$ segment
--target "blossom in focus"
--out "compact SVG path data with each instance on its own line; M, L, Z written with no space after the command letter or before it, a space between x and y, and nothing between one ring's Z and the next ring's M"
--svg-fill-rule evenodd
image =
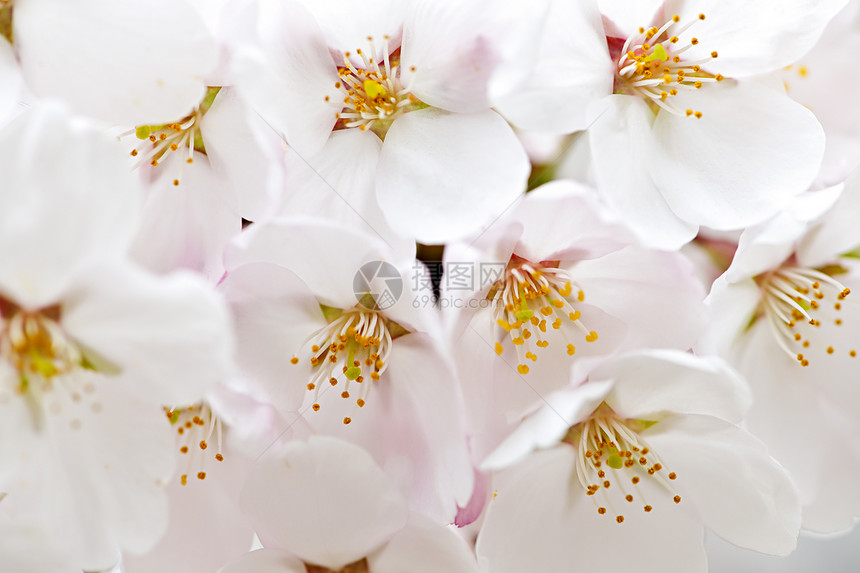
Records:
M855 479L860 457L850 437L857 431L855 410L860 396L855 382L860 346L860 305L854 298L860 286L857 248L860 244L855 217L860 205L860 181L855 173L847 182L840 197L841 186L806 194L792 210L744 232L732 265L714 285L708 299L713 317L707 335L697 350L724 355L750 382L755 400L747 421L748 429L767 443L776 458L790 470L802 493L804 528L820 532L833 532L849 528L860 513L860 492Z
M719 359L702 359L678 351L651 351L627 353L594 369L583 384L547 397L547 405L529 418L485 461L485 468L502 469L493 480L494 493L475 547L478 555L495 572L564 570L574 563L586 570L707 571L707 562L703 546L704 528L737 545L781 556L793 550L801 520L798 493L785 470L768 455L765 445L738 426L749 404L749 392L740 378Z
M473 476L463 436L462 401L449 350L441 336L438 317L433 308L413 308L415 296L409 274L415 266L414 251L396 252L374 238L322 220L295 218L274 220L245 231L226 251L227 276L220 286L233 309L238 336L238 362L253 397L273 403L285 415L298 411L304 419L294 429L344 438L367 449L384 468L392 470L394 481L411 495L410 502L432 516L452 520L457 503L464 504L471 493Z
M633 226L642 242L662 248L676 248L694 237L700 224L718 229L736 229L765 220L779 210L790 198L806 189L816 175L823 150L822 129L811 113L787 97L781 87L756 78L792 62L813 45L826 23L845 1L758 2L754 5L689 0L665 3L652 20L632 29L619 29L611 20L611 12L604 22L594 2L555 2L548 17L547 36L537 67L514 102L501 101L500 109L520 127L566 133L587 128L598 187L605 199ZM573 110L554 101L569 93L575 94ZM569 72L558 80L558 66ZM744 26L736 25L742 13Z
M258 112L283 135L289 146L302 157L317 155L331 135L341 130L358 130L364 137L381 140L375 186L377 203L394 230L424 243L437 244L472 231L489 222L524 191L529 167L527 157L510 127L488 104L485 86L500 56L495 37L481 29L482 13L477 3L464 6L454 2L424 2L382 3L357 10L348 1L303 6L295 2L262 2L249 14L254 40L237 58L234 66L237 84ZM347 162L354 148L341 146L337 150ZM357 153L362 139L354 138ZM487 145L493 145L492 154L484 152Z
M572 368L584 373L591 363L623 350L644 347L691 348L705 326L704 291L692 273L692 267L679 254L637 247L631 232L600 204L591 189L566 181L555 181L531 191L483 234L447 245L445 257L446 273L442 281L444 297L457 299L459 311L451 311L451 333L458 341L455 347L474 434L472 448L476 455L486 455L523 415L541 403L543 396L568 384ZM458 267L474 268L475 277L471 284L456 276Z

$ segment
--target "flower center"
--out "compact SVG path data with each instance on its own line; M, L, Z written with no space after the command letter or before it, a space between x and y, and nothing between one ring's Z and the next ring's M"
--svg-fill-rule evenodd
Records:
M85 415L81 408L87 407L94 413L100 413L103 407L96 394L96 388L91 379L83 373L97 369L83 353L81 348L67 335L60 324L60 307L55 305L34 311L21 309L12 302L0 297L0 358L17 373L17 377L0 378L0 405L8 403L15 397L23 398L31 409L36 427L41 426L43 412L62 416L68 420L71 429L76 430L82 426L81 418ZM108 373L115 368L111 364L100 362L99 370Z
M338 119L335 129L356 127L362 130L371 129L383 140L392 121L399 115L407 111L427 106L410 93L410 86L403 83L401 77L399 48L392 52L389 48L389 36L385 35L379 47L374 43L372 35L367 38L370 45L369 53L357 48L355 53L345 52L343 56L343 64L338 67L339 81L334 84L343 94L342 106L336 114Z
M321 387L327 382L333 387L343 382L342 399L350 399L350 384L354 382L359 387L356 407L364 407L371 390L371 384L365 384L367 374L373 382L378 381L387 368L388 358L392 348L392 330L399 333L409 332L376 311L356 308L344 311L330 309L335 316L328 325L315 332L309 339L310 362L313 369L312 379L307 385L307 389L314 392L313 411L319 411L320 405L318 401ZM351 417L344 417L343 424L351 423ZM292 363L298 365L299 359L293 356Z
M685 60L681 55L700 43L697 37L688 37L686 33L696 22L705 19L705 14L699 14L698 19L681 25L679 16L675 15L660 28L639 29L639 33L631 36L625 42L618 58L615 88L616 93L641 96L656 111L663 109L674 114L702 118L701 111L682 107L671 100L681 92L697 90L710 83L719 82L725 78L721 75L707 72L701 68L719 56L715 50L708 57L696 60Z
M181 408L164 408L167 418L176 429L179 452L188 456L188 465L186 471L181 475L180 480L181 485L187 485L188 475L192 473L192 467L197 465L196 478L203 481L206 477L205 465L208 457L212 457L220 463L224 458L221 452L222 438L222 422L212 411L207 403L203 402L192 406ZM216 447L213 451L209 449L209 442L214 434L216 438Z
M135 166L137 168L146 163L153 167L157 167L170 153L183 151L187 156L185 162L191 164L194 160L194 153L206 153L200 126L201 119L210 108L221 87L209 87L204 98L200 104L192 113L176 122L160 125L144 125L138 126L132 131L124 133L121 137L134 133L136 137L144 142L130 152L130 156L139 158ZM182 164L180 164L180 173L173 180L173 185L178 186L180 181Z
M574 307L573 286L566 272L558 268L556 262L533 263L514 255L505 270L504 276L492 286L487 296L494 304L496 322L509 336L518 356L518 373L525 375L530 371L527 361L537 362L539 352L550 346L550 336L556 337L565 346L567 354L573 356L577 350L571 339L577 335L584 335L585 342L592 343L598 339L598 334L584 325L581 319L581 312ZM577 287L576 301L580 303L585 301L585 292ZM496 353L502 355L504 348L500 341L495 344Z
M651 426L653 422L622 419L606 404L602 403L587 420L572 427L562 441L577 449L576 470L579 482L596 505L598 515L607 514L607 507L616 514L616 523L623 523L624 517L620 509L627 503L632 504L638 499L646 513L650 513L654 508L645 497L640 484L644 478L653 480L669 491L675 504L680 503L681 497L674 493L671 483L678 477L674 472L664 472L662 463L656 455L639 436L639 432Z
M845 298L850 294L850 290L834 279L831 275L847 272L837 264L817 270L793 266L787 266L756 278L762 293L760 309L767 320L778 344L788 355L805 367L810 364L810 352L823 350L828 355L846 351L851 357L856 357L857 351L837 335L835 340L828 340L826 336L832 336L836 333L829 326L841 326L843 322L842 313ZM829 328L821 329L823 323Z
M366 557L355 562L348 564L342 568L335 570L320 566L307 563L305 565L306 573L368 573L370 570Z

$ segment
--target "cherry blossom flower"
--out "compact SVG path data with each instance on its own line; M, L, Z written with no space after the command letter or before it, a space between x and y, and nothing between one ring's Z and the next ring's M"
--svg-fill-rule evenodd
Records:
M856 388L857 354L860 350L860 307L851 292L860 289L856 249L860 244L855 215L860 206L857 175L851 175L840 198L841 186L805 195L792 210L744 233L731 267L713 286L708 299L714 316L707 336L698 347L700 352L715 352L725 357L749 379L755 399L747 421L749 429L766 442L775 456L791 471L802 493L804 527L815 531L831 532L849 528L860 513L860 491L854 477L860 458L849 437L856 429L854 410L860 398ZM841 462L834 466L829 462L835 454Z
M253 471L243 492L242 503L255 525L264 548L247 554L221 569L219 573L230 573L250 570L271 573L293 573L339 571L354 573L392 573L404 571L419 573L445 571L456 573L478 572L475 560L464 541L454 532L418 513L410 512L405 499L399 494L389 478L361 448L333 438L311 437L307 443L297 442L291 444L282 459L260 463Z
M555 2L551 10L537 68L511 101L500 98L498 108L520 127L568 133L587 127L598 187L606 199L633 225L642 241L662 248L676 248L693 238L700 224L719 229L738 229L773 216L791 197L807 189L818 169L823 151L822 129L812 114L759 76L789 64L812 46L829 19L844 4L844 0L813 2L759 2L755 7L692 0L666 3L654 20L633 29L619 29L609 21L605 27L593 2ZM557 105L570 94L573 105ZM737 27L738 14L743 14L744 27Z
M235 67L237 83L262 116L285 137L288 144L302 157L318 154L334 131L356 129L365 137L381 140L375 189L379 207L395 230L426 243L438 243L471 231L488 222L524 191L529 168L527 158L509 125L489 107L485 86L499 56L492 35L485 33L480 24L486 13L478 9L478 3L384 2L356 10L348 2L308 3L308 10L295 2L261 2L257 14L251 14L257 45L240 52ZM349 159L352 147L339 150ZM487 144L493 145L493 154L483 152Z
M250 392L258 400L271 402L286 415L299 410L305 420L295 430L332 435L360 444L375 456L422 511L443 520L453 520L457 503L464 504L471 493L473 477L464 441L461 396L449 352L441 338L436 309L412 305L417 300L409 274L415 265L414 250L396 253L374 238L323 220L297 218L279 219L247 230L228 248L225 258L228 274L220 286L233 307L238 335L238 362Z
M110 138L80 119L69 118L58 108L45 104L15 118L0 134L0 161L6 184L0 197L2 222L0 284L0 436L0 489L16 514L33 516L72 549L69 562L80 569L105 569L117 562L119 548L137 554L151 547L165 528L167 517L163 489L173 468L169 428L164 422L162 404L196 401L210 384L230 373L231 345L227 311L220 298L200 279L184 273L158 278L130 264L124 257L136 223L139 190L124 165L121 149Z
M607 210L601 207L591 189L568 182L555 181L530 192L486 232L470 241L449 243L445 257L446 273L455 273L458 265L474 269L472 285L459 285L455 276L443 277L444 297L455 300L460 311L454 311L452 333L459 340L456 346L473 429L473 449L477 454L497 445L511 422L515 423L547 394L568 384L572 366L584 370L595 360L625 349L644 347L691 348L705 327L704 290L693 275L692 268L679 254L636 247L630 232Z
M494 496L477 541L477 555L488 562L491 571L563 570L573 563L584 569L664 571L707 571L703 537L705 527L734 544L768 553L785 554L794 549L800 521L798 493L785 470L767 454L765 445L737 426L749 404L749 392L739 377L718 359L702 359L676 351L640 351L621 356L591 371L587 383L547 398L547 406L528 419L484 463L489 468L509 467L496 475Z
M281 200L281 143L277 135L246 106L232 87L209 87L203 100L186 117L161 125L140 125L120 135L130 146L130 157L149 189L139 231L132 246L132 258L154 271L164 273L181 267L200 271L214 281L223 275L222 252L227 242L241 231L243 218L252 221L263 220L273 212Z

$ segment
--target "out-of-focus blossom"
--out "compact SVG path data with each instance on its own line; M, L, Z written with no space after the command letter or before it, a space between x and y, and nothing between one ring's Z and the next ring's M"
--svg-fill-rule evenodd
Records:
M167 517L163 490L174 465L169 432L161 405L199 400L206 388L229 373L232 355L227 311L220 298L200 279L184 273L158 278L130 264L124 257L136 223L139 192L116 143L83 120L70 118L57 108L45 105L26 112L5 127L0 138L0 168L5 178L0 200L0 358L0 487L9 511L40 524L70 550L69 565L94 570L109 568L119 559L119 549L139 554L151 547L165 529Z
M477 554L496 572L564 570L574 564L586 570L707 571L703 542L705 528L740 546L775 554L787 554L794 548L800 523L799 496L786 471L768 455L765 445L737 426L749 404L749 393L742 380L720 360L698 358L676 351L642 351L617 357L592 371L586 383L547 398L547 405L529 419L486 460L485 467L503 468L493 485L495 492L477 542Z
M221 573L236 573L250 571L272 573L321 573L327 571L347 571L351 573L433 573L441 571L456 573L477 573L477 565L466 544L454 532L418 513L412 512L389 478L362 449L341 440L312 436L307 443L295 442L289 446L282 459L260 463L252 472L242 496L242 503L255 525L264 548L250 553L221 569Z

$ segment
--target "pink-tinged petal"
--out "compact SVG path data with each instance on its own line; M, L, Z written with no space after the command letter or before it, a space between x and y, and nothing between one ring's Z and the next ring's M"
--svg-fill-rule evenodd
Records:
M289 551L304 561L335 569L367 556L385 543L407 523L408 511L405 501L393 487L389 479L363 449L340 440L324 437L311 437L307 443L294 442L287 448L283 460L262 461L251 473L241 497L241 504L253 522L264 545L280 547Z
M443 571L453 573L477 573L478 569L475 558L463 538L450 528L435 522L417 513L411 513L406 526L392 537L381 549L367 559L370 569L375 573L401 573L405 571L412 573L437 573Z
M399 408L412 412L411 418L420 439L426 443L432 460L424 472L432 471L433 493L440 501L433 503L442 505L450 515L449 519L453 518L456 505L463 505L469 500L474 484L473 470L464 437L464 419L460 392L452 365L439 344L427 335L415 333L395 339L387 373L391 384L392 416L397 417Z
M724 82L677 96L679 109L691 108L703 113L702 118L659 112L653 126L653 138L648 149L652 177L674 212L685 220L722 230L740 228L761 222L789 204L792 197L807 189L817 173L823 152L823 130L811 112L788 98L780 88L752 83Z
M62 302L62 324L71 338L93 353L93 361L105 361L131 379L140 393L161 404L182 405L196 403L212 384L228 377L232 371L233 343L226 304L203 279L189 273L179 272L163 277L156 277L131 266L118 265L91 267L83 278L79 279Z
M558 443L571 427L585 420L600 404L612 390L612 381L599 381L585 383L574 389L564 389L546 396L544 405L536 412L523 420L512 434L497 448L487 458L482 465L483 469L496 470L516 464L533 451L548 448Z
M356 276L363 264L381 261L388 262L398 268L409 268L415 251L407 253L392 253L388 246L378 238L327 220L300 216L274 220L247 230L229 245L225 253L225 265L229 271L242 264L253 262L269 262L289 269L302 278L322 304L342 309L355 307L362 295L356 296L354 282ZM409 279L401 273L405 285Z
M232 561L217 572L220 573L306 573L306 568L303 562L288 552L274 548L263 548L248 553Z
M283 412L298 410L307 391L305 385L312 379L310 357L301 353L308 336L327 325L318 302L303 281L291 271L273 264L263 263L251 263L239 267L230 272L220 286L233 311L237 342L237 362L247 383L253 387L253 394L261 400L272 403ZM295 365L291 361L295 358L299 360Z
M727 540L739 546L777 555L789 554L795 547L801 516L799 495L786 470L770 457L764 444L740 428L716 417L694 414L679 414L659 422L641 434L651 447L677 475L677 480L671 483L682 497L682 503L689 503L706 527Z
M578 262L570 268L570 273L584 293L587 302L621 320L628 326L624 348L665 347L686 350L694 344L703 332L707 322L707 309L703 302L705 294L688 261L678 253L649 250L631 246L594 259Z
M591 104L612 93L614 73L599 13L594 1L565 2L557 0L551 3L544 30L530 40L536 44L537 50L530 73L517 84L496 90L493 101L496 109L520 129L554 133L570 133L587 128L589 123L586 111Z
M573 567L587 571L619 571L632 570L656 573L675 570L693 573L704 573L707 569L702 526L671 502L665 492L644 480L640 486L640 493L647 488L647 497L655 509L647 514L638 504L615 508L605 515L599 515L597 509L599 497L589 497L577 480L574 465L575 450L564 444L553 449L533 454L515 467L500 473L495 482L495 493L477 541L476 549L479 561L488 563L490 571L501 573L519 573L523 571L568 571ZM623 511L624 523L617 523L612 511ZM619 503L625 503L619 494Z
M668 0L663 7L667 18L676 13L681 17L680 23L696 22L681 38L683 43L691 37L701 38L700 43L688 52L686 57L697 59L709 56L710 52L716 50L720 57L713 63L714 73L718 72L727 77L744 77L774 71L793 63L813 47L831 18L846 4L848 0L764 0L752 3L741 0L708 0L692 2L687 0ZM707 17L703 20L698 20L701 13Z
M548 260L577 261L596 258L619 249L634 241L632 234L624 227L617 223L612 214L599 204L594 190L571 181L557 180L541 186L526 195L521 202L504 215L506 220L511 219L523 223L523 231L516 245L515 254L534 262Z
M615 386L606 401L616 412L625 417L652 421L675 413L704 414L715 416L736 422L741 420L749 408L751 397L745 382L721 359L713 357L701 358L688 353L672 350L640 350L623 355L600 366L591 372L591 379L610 379L615 381Z
M219 178L225 181L219 187L223 188L222 198L237 215L251 221L261 220L271 213L280 202L282 192L273 185L277 178L273 171L281 168L272 158L282 149L282 142L275 132L240 98L236 90L231 88L222 88L201 121L200 127L210 165Z
M20 305L32 308L55 303L77 274L89 264L108 258L116 258L126 250L135 229L140 189L130 173L122 150L115 141L82 120L69 118L60 107L41 105L23 113L4 128L0 137L0 170L3 174L3 190L0 194L0 258L5 262L0 268L0 291Z
M140 225L130 249L130 258L154 273L164 274L181 268L199 272L213 283L224 274L223 250L231 238L239 234L242 228L241 218L217 192L226 186L226 180L213 170L208 158L198 157L192 165L186 165L184 157L172 155L154 169L163 170L159 179L152 184L143 208ZM176 173L180 186L174 186L172 177Z
M223 462L214 462L210 456L204 469L208 473L205 481L192 478L183 486L177 474L167 488L170 505L170 519L167 531L156 546L143 556L123 555L123 572L128 573L145 573L156 571L166 563L184 573L211 573L229 561L246 553L251 545L254 534L249 522L241 513L239 507L239 493L251 464L251 460L234 451L224 450ZM180 472L187 472L188 456L182 456L178 468ZM198 471L198 466L194 466L193 472Z
M261 2L256 24L257 46L250 41L235 54L233 70L237 89L256 111L300 154L314 154L322 148L336 122L336 113L341 110L332 102L342 101L343 95L335 86L338 81L337 69L317 23L304 7L297 2Z
M454 114L431 108L407 113L395 120L386 136L378 166L377 198L393 229L428 244L439 244L475 231L490 223L510 206L524 192L529 169L528 158L509 126L499 115L492 111L470 114ZM492 141L493 153L486 153L486 147Z
M641 242L648 246L667 249L675 249L694 238L698 225L683 221L672 211L658 188L652 180L649 165L649 149L654 146L651 124L653 120L653 114L643 101L635 97L623 95L614 95L602 101L591 115L595 118L589 129L589 139L596 168L595 174L600 192L628 225L632 228Z
M85 0L72 4L58 0L24 0L15 4L14 37L26 82L38 96L63 98L77 112L119 125L158 124L173 121L188 114L202 98L206 88L202 78L216 65L216 45L204 22L191 6L182 1L162 0L117 3L110 0Z
M414 249L414 241L393 231L380 209L375 192L377 166L382 142L373 132L356 129L334 131L322 151L316 154L303 156L292 150L287 150L285 172L287 194L279 211L285 215L308 214L336 222L380 239L396 250L408 252Z
M418 99L434 107L454 112L471 113L482 111L491 107L487 97L487 84L500 58L494 39L482 33L480 25L481 17L494 9L485 2L454 0L431 1L418 0L406 17L403 30L401 68L404 82Z
M596 0L601 12L604 17L604 24L607 28L607 36L624 37L642 27L646 28L659 20L658 11L663 3L662 0Z

